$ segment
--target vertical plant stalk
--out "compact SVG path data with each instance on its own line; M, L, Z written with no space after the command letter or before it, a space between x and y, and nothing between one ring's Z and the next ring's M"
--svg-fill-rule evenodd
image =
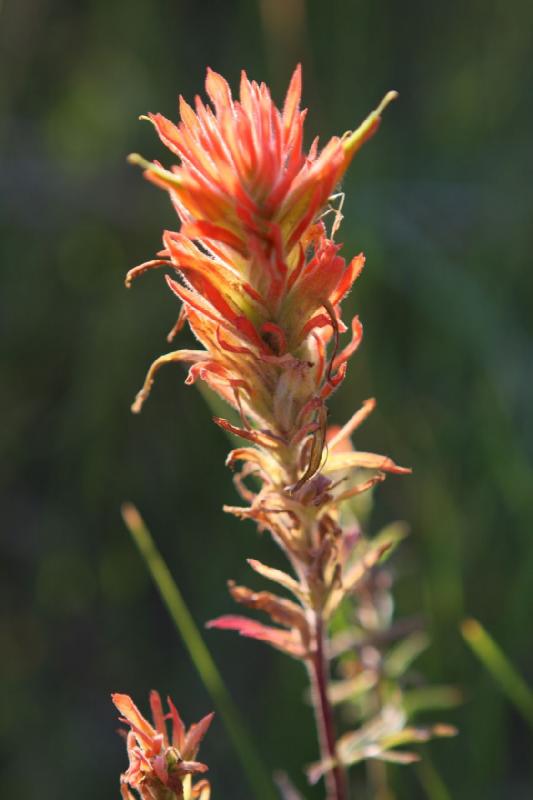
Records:
M308 152L303 149L305 111L301 109L301 67L294 71L282 110L274 105L267 86L242 76L238 101L222 76L208 69L205 87L212 107L197 97L194 110L180 97L181 120L177 125L159 114L147 115L163 142L180 161L170 169L134 154L129 160L143 167L147 179L168 192L182 224L179 232L165 231L159 256L129 271L126 284L152 268L167 268L166 283L182 303L179 319L169 335L169 342L186 322L201 346L167 353L153 363L131 409L138 413L148 395L158 368L171 363L189 363L187 385L201 379L237 412L240 426L218 416L213 421L244 442L228 455L227 465L236 470L235 484L246 505L224 507L238 518L253 520L261 530L268 530L286 556L293 574L250 560L253 571L283 587L282 595L229 583L231 597L241 605L268 615L272 624L230 613L210 622L208 626L233 631L267 643L305 664L310 673L322 758L307 771L312 782L324 776L329 800L348 800L344 768L359 759L357 752L337 741L329 697L329 656L326 645L330 621L344 599L352 596L382 555L382 549L361 553L358 533L345 523L345 503L392 474L410 473L385 455L355 450L350 437L374 409L375 401L369 398L339 431L328 429L328 400L346 377L348 362L362 341L362 326L357 316L347 326L340 307L364 267L363 253L346 262L334 237L342 219L342 196L334 192L358 150L378 130L382 111L397 95L390 91L356 130L331 139L319 153L316 140ZM196 633L190 642L198 648Z
M317 610L315 617L316 650L308 665L317 730L322 760L334 764L331 770L326 773L325 779L327 794L327 800L347 800L347 782L345 770L338 764L336 750L336 735L333 711L329 699L327 689L329 681L329 661L326 654L327 635L321 613Z

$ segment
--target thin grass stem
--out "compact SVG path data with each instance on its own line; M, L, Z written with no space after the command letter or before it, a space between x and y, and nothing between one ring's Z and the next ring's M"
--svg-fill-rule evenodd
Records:
M471 618L463 621L461 628L462 635L469 646L500 686L509 699L532 728L533 726L533 691L520 675L499 646L477 620Z
M433 764L428 755L424 753L424 757L416 766L419 779L427 796L428 800L452 800L451 794Z

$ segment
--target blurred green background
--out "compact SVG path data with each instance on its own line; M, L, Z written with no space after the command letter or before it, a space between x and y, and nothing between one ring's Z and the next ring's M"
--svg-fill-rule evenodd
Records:
M358 438L358 447L387 453L415 469L412 478L390 480L379 490L372 528L390 519L408 519L413 533L396 560L398 613L424 612L434 643L422 662L429 679L463 686L465 706L441 717L460 726L460 738L431 745L428 752L453 798L530 798L532 734L465 646L457 627L466 614L480 618L529 682L533 683L532 393L531 146L533 114L533 5L525 1L424 3L276 0L5 0L0 5L1 278L0 317L2 361L0 482L2 519L0 658L2 700L0 797L39 800L116 798L125 756L109 692L130 692L144 709L149 688L171 693L189 722L212 708L119 517L120 503L129 498L141 508L199 623L231 609L224 580L249 578L245 557L275 560L270 540L220 511L236 497L224 460L228 444L196 389L186 388L180 368L163 370L141 417L133 417L128 408L151 360L168 348L164 337L176 318L177 304L156 272L126 292L122 280L127 269L155 254L163 227L177 227L169 201L124 160L130 150L171 161L140 114L157 110L174 119L178 91L190 99L202 90L206 65L221 71L236 86L241 67L269 83L280 102L295 62L303 61L309 140L354 128L390 87L401 92L376 138L358 155L345 182L344 254L367 253L367 267L347 305L365 323L365 341L332 408L341 423L365 397L376 395L380 406ZM285 767L302 787L300 766L316 757L311 712L300 703L306 680L301 667L263 646L211 631L207 640L270 768ZM210 766L215 798L247 799L249 794L221 724L216 722L201 753ZM396 768L391 775L400 798L425 797L415 769Z

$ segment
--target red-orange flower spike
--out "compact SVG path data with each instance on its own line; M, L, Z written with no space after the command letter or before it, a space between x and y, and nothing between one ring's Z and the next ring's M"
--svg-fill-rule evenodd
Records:
M267 85L249 81L242 73L239 101L234 101L229 87L224 78L211 70L207 72L206 91L214 107L214 111L196 97L196 112L180 97L181 121L177 126L159 114L148 114L163 142L180 158L181 164L169 173L155 165L148 166L148 177L169 189L183 222L206 221L236 236L246 245L247 234L254 233L262 237L270 235L269 223L279 222L288 242L305 215L310 222L327 199L342 173L345 155L340 138L334 138L319 156L303 152L303 124L306 112L300 110L301 70L299 66L293 75L282 113L274 106Z
M359 147L378 129L381 111L396 94L391 91L355 132L332 138L319 153L316 140L307 153L302 146L305 111L300 110L301 70L295 69L282 111L273 104L268 88L242 75L239 100L234 100L226 80L209 69L205 86L213 108L196 99L194 110L180 98L181 121L176 125L158 114L149 116L163 141L180 161L169 170L134 155L150 180L168 191L181 222L181 231L163 233L164 250L129 273L126 282L154 267L168 267L167 284L183 305L170 339L186 321L203 349L171 352L154 361L133 407L138 412L160 366L172 362L190 363L186 384L201 379L237 410L239 421L214 417L216 425L247 442L228 456L228 465L238 469L234 483L246 505L224 507L239 518L255 520L260 530L268 530L289 559L292 575L252 561L253 570L292 593L292 599L230 583L231 596L239 604L269 616L271 625L230 613L213 620L208 627L235 631L268 644L306 663L313 683L313 697L328 785L327 796L333 800L347 800L346 786L337 752L328 692L329 655L328 634L333 612L381 557L383 550L360 564L348 558L350 536L342 531L350 500L383 480L385 475L410 472L386 456L353 449L348 439L373 409L374 401L367 401L345 426L327 437L327 398L344 381L349 360L361 343L362 327L357 316L351 322L351 334L341 315L341 304L365 265L362 253L346 263L334 238L342 216L332 193ZM202 767L188 751L182 724L171 705L175 731L172 746L167 739L158 695L153 698L154 729L143 719L128 697L119 696L119 705L132 730L128 738L131 766L123 777L123 798L130 800L129 787L138 789L143 800L159 800L152 787L179 786ZM325 226L327 213L334 212L331 232Z
M164 713L160 696L155 690L150 693L150 703L154 725L147 721L128 695L114 693L111 700L122 715L119 719L131 727L127 737L127 748L130 763L128 769L121 777L121 792L124 800L136 800L129 789L135 789L142 800L179 800L186 799L210 800L210 784L204 779L193 786L192 775L207 772L207 766L195 760L200 744L212 721L213 714L209 714L187 731L172 700L168 697L169 713ZM171 721L172 734L169 739L166 723L167 718Z
M195 111L180 97L181 121L176 125L159 114L149 114L162 140L181 161L169 170L133 155L132 160L143 164L148 178L168 190L182 223L180 234L166 231L161 256L129 272L127 283L150 268L168 265L179 273L183 283L167 278L170 288L184 303L180 320L188 319L191 328L206 350L195 358L192 350L168 355L155 363L133 408L138 411L150 387L156 367L169 361L192 360L188 383L201 376L223 397L256 423L280 430L275 407L290 373L296 383L295 414L314 396L326 397L341 381L346 369L344 356L328 366L327 345L333 330L336 339L346 329L339 316L339 304L358 275L364 259L360 255L348 265L339 254L340 246L329 239L319 216L358 147L377 129L380 111L392 97L391 92L355 133L333 138L319 154L315 142L307 154L303 149L303 125L306 112L300 110L301 68L296 67L281 111L273 103L268 88L242 75L239 100L234 100L226 80L209 69L205 88L214 108L196 98ZM295 421L285 415L280 425L284 430Z
M292 78L282 112L275 106L266 85L250 81L242 74L239 101L233 100L230 88L223 77L208 69L206 91L214 107L214 111L197 97L195 111L180 97L181 122L176 125L160 114L148 114L163 142L180 160L180 164L167 171L157 162L150 163L135 155L130 159L145 166L147 178L169 191L187 235L204 237L247 256L255 238L274 245L279 236L281 258L289 256L326 203L357 149L377 129L380 112L394 94L389 94L377 111L372 113L356 132L332 138L319 155L315 144L307 154L303 149L303 127L306 111L300 110L301 86L301 68L297 67Z
M183 222L205 221L212 225L211 232L227 241L228 236L242 240L245 248L247 235L253 233L263 237L271 236L270 223L279 223L284 243L291 249L327 201L335 184L339 181L355 152L377 129L381 110L395 94L389 93L382 104L356 132L332 138L319 155L314 147L306 154L303 149L303 127L306 111L300 110L301 88L301 70L299 66L295 69L281 113L274 105L266 85L251 81L242 73L239 101L234 101L229 86L222 76L208 69L205 87L215 112L196 97L196 112L180 97L181 123L175 125L160 114L148 115L165 145L180 158L181 164L168 173L157 164L147 165L148 177L169 190Z

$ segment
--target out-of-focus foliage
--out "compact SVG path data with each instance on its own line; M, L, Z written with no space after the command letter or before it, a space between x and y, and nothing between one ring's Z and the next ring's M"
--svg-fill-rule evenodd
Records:
M109 696L112 690L143 697L152 686L173 695L187 718L199 717L211 708L119 518L119 503L131 497L145 513L198 621L229 610L225 578L241 579L247 555L271 562L276 556L268 540L220 513L221 504L235 499L231 479L223 465L226 443L196 391L185 387L180 369L163 371L142 416L133 419L128 408L150 361L167 347L164 338L176 317L176 303L156 273L126 292L122 275L157 249L160 229L175 224L166 199L124 163L128 151L164 158L151 127L136 120L147 109L174 116L178 91L190 98L201 90L206 64L237 82L240 68L271 82L279 101L295 61L303 60L310 132L320 131L323 139L356 125L389 87L402 96L346 177L343 237L347 256L365 249L369 264L349 301L365 323L365 341L334 407L335 422L343 422L366 396L377 395L379 408L357 438L358 447L387 453L414 468L414 475L379 488L372 523L374 531L392 519L407 518L413 532L394 558L399 613L425 613L433 644L417 663L432 683L462 686L467 702L446 717L462 731L459 738L424 746L453 798L528 798L531 793L531 735L525 723L463 644L457 625L466 614L482 620L522 675L533 684L533 660L529 631L533 598L531 358L533 336L529 158L533 123L531 96L533 7L524 0L510 2L376 3L341 0L114 1L6 0L0 5L1 278L0 323L2 358L0 491L2 496L1 745L5 758L0 797L117 798L119 772L126 766ZM206 634L224 676L259 739L268 768L285 768L293 776L316 756L311 710L299 704L306 680L300 668L258 644ZM219 720L203 751L216 797L246 798L245 784ZM389 768L398 798L426 797L416 770Z

